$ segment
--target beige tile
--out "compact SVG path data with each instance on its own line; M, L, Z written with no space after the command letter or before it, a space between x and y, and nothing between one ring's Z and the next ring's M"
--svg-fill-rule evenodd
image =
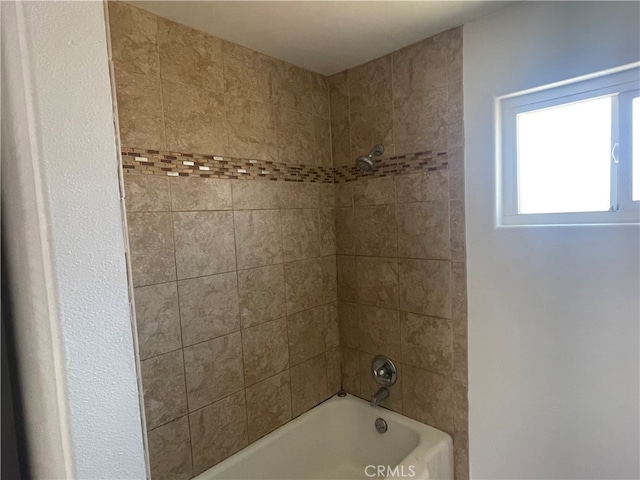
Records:
M334 395L341 390L342 381L341 362L340 348L336 347L326 352L327 374L327 380L328 396Z
M371 397L378 391L381 385L376 382L372 369L372 363L374 356L364 352L360 352L360 356L361 396L366 400L370 401ZM389 397L381 402L380 406L387 408L400 413L402 412L402 365L394 360L398 374L396 383L388 388L390 392Z
M291 314L320 305L325 301L325 294L323 290L323 267L321 259L317 258L315 259L308 259L285 264L285 285L286 291L287 313Z
M175 282L134 288L136 322L138 338L139 356L143 359L172 351L182 347L181 339L180 320L177 289Z
M127 72L119 68L115 68L115 77L118 117L121 144L124 146L163 150L165 146L165 134L161 96L161 85L159 75L146 75Z
M318 185L319 207L323 207L327 208L331 207L335 207L335 190L336 184L331 184L323 183Z
M441 50L447 64L450 64L462 50L462 27L456 27L445 31L432 37L433 41Z
M396 154L400 155L410 153L432 150L441 150L447 148L447 103L446 86L432 88L424 95L395 99L394 118L394 138L396 149Z
M291 380L292 412L293 416L297 416L305 412L313 407L327 398L327 379L326 362L325 353L319 355L291 368L290 372Z
M264 181L231 180L233 201L233 208L237 210L270 209L282 208L282 199L280 194L282 190L282 182Z
M281 211L282 225L282 236L284 260L286 262L316 257L320 255L320 245L319 214L318 209L289 209Z
M187 392L189 408L191 412L244 388L241 334L238 332L184 348L184 356Z
M450 318L450 262L438 260L419 260L399 259L399 283L400 309L404 311L446 318Z
M454 470L456 479L469 479L468 448L468 410L467 389L464 383L453 381L454 430L453 434L454 440Z
M407 365L403 365L403 383L402 387L403 403L403 411L404 415L442 430L448 433L453 433L453 413L452 382L450 378L423 370Z
M350 121L348 116L344 116L340 117L333 117L331 120L331 131L332 153L332 158L334 167L347 166L352 165L355 160L351 158L350 143Z
M397 208L398 240L398 256L409 258L450 259L449 234L449 203L445 201L430 201L404 204L399 204Z
M439 201L448 200L448 192L449 188L448 179L449 176L447 170L435 170L437 171L424 172L406 175L400 175L396 177L397 202L402 203L426 201Z
M340 302L338 304L339 327L340 331L340 340L341 346L353 349L359 348L359 329L357 313L357 307L356 303Z
M229 96L240 97L254 101L269 103L271 99L270 59L264 55L236 44L224 41L223 46L224 74L225 82L225 91Z
M330 255L321 258L322 284L322 299L321 303L332 303L337 302L337 260L335 255Z
M446 85L447 77L447 64L441 48L431 38L424 40L392 53L393 61L393 75L394 95L395 99L427 94L434 87Z
M337 280L338 298L340 301L355 302L357 301L357 283L355 257L351 256L337 255Z
M272 89L272 100L275 105L296 110L310 114L312 110L312 73L309 71L285 62L279 60L271 59L272 71L271 81Z
M336 208L335 214L336 216L336 251L338 254L351 255L355 253L355 226L354 211L353 207L341 208Z
M289 356L291 365L297 365L326 351L325 340L326 331L324 319L324 307L320 306L312 309L296 313L287 317L287 327L289 342Z
M277 182L281 184L278 187L278 195L280 199L280 204L284 209L299 208L319 208L318 184L303 182Z
M169 179L165 177L146 175L123 175L124 180L126 207L127 213L139 212L166 211L170 211Z
M178 286L183 345L190 345L231 333L240 329L237 277L235 272L178 281Z
M354 202L356 206L378 205L387 204L395 204L395 199L396 195L395 188L395 180L393 176L388 177L374 178L362 178L353 183L354 195Z
M278 160L283 163L300 164L316 164L316 142L314 117L307 113L283 107L279 107L275 109L277 134L278 156Z
M157 49L157 16L122 2L111 1L108 2L111 49L114 62L117 66L133 73L139 73L149 75L156 75L159 69Z
M466 275L465 264L454 262L451 266L451 290L452 294L451 307L452 330L453 340L453 378L461 381L467 383L467 365L468 361L467 344L467 331L468 327L467 318L467 302Z
M444 375L450 375L452 367L452 332L449 320L433 317L424 316L403 312L401 316L402 348L402 359L403 363L426 370Z
M227 151L227 134L225 124L225 102L223 94L213 92L196 87L162 80L163 106L166 134L166 144L168 149L173 151L225 155Z
M328 207L319 209L320 255L336 255L336 209L333 207Z
M193 477L190 431L189 427L188 418L186 415L178 419L147 432L151 478L155 480L187 480Z
M339 320L338 307L336 303L331 303L324 306L324 313L325 343L327 350L340 346L340 337Z
M398 266L396 258L369 257L356 257L357 283L357 291L358 303L366 305L372 305L380 307L398 309Z
M218 210L229 210L232 208L231 185L229 180L195 177L179 177L170 179L172 211Z
M189 415L192 443L194 474L197 474L213 466L248 445L247 424L247 412L244 392L238 392Z
M247 159L256 159L272 161L277 161L277 138L273 108L270 104L246 99L226 96L225 100L228 142L227 154L232 157Z
M240 271L238 273L238 281L240 312L243 328L245 328L279 318L284 317L286 313L285 306L284 266L281 264Z
M349 82L349 95L351 112L379 106L387 107L391 105L392 98L391 79L392 66L391 63L391 56L387 55L349 70L348 74Z
M385 147L385 157L393 156L394 152L393 125L393 115L390 101L388 105L368 108L354 112L352 111L350 117L350 149L353 163L356 157L368 154L374 145L381 144Z
M354 186L356 182L351 182L349 183L343 183L335 185L335 207L353 207L354 203Z
M349 89L348 72L346 71L328 77L328 86L330 102L330 112L332 117L337 117L347 115L349 114Z
M170 213L133 213L127 215L129 245L133 282L135 286L141 286L168 282L176 279L176 271L172 230Z
M458 81L453 83L449 83L447 87L447 125L452 126L463 125L463 90L462 81Z
M329 80L328 82L328 77L311 71L312 79L311 86L312 96L312 108L311 113L315 116L325 119L330 118Z
M464 147L453 147L448 150L449 186L449 197L453 200L464 200L465 179L464 178Z
M314 125L315 141L314 152L315 164L326 167L332 167L333 163L332 161L331 140L331 127L330 120L316 117L314 117ZM307 163L305 160L300 163Z
M173 214L174 232L176 247L176 261L179 280L189 278L233 271L236 267L233 225L233 216L231 212L182 212Z
M190 85L220 93L224 93L223 63L222 56L222 40L211 35L162 18L158 18L158 48L162 78L176 82Z
M287 333L287 323L283 318L245 329L242 333L245 385L252 385L264 379L274 375L287 369L289 365L289 355Z
M387 356L397 363L401 357L400 328L399 312L395 310L384 309L371 306L362 305L358 305L359 343L360 350L375 355L381 354Z
M464 201L460 200L452 200L450 203L451 252L451 257L453 261L464 262L466 258L465 235L465 212Z
M464 144L464 126L462 122L447 125L447 148L462 147Z
M342 347L341 352L342 384L342 388L348 393L359 396L361 393L361 383L360 378L361 378L359 354L358 350Z
M141 375L147 425L149 430L175 419L187 413L187 400L185 392L185 380L182 350L172 352L148 359L141 362Z
M378 205L374 206L363 206L355 208L356 255L381 256L385 256L389 257L396 256L397 252L397 235L395 206L391 205Z
M291 396L289 372L285 371L246 389L248 423L249 427L249 441L252 442L271 432L284 424L290 420L292 416L291 409Z
M239 269L244 269L281 263L283 259L282 246L281 218L279 210L252 210L248 211L235 211L234 216L237 251L237 263Z

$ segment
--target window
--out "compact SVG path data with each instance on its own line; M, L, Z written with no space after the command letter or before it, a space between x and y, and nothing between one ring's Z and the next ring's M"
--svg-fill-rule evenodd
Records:
M498 157L498 225L640 223L640 69L636 65L534 90L498 98L498 112L500 123L500 151Z

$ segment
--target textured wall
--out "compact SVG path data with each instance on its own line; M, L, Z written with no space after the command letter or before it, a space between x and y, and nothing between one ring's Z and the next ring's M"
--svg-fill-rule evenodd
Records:
M374 354L383 353L396 362L400 370L399 382L391 390L388 407L450 433L454 437L456 478L467 478L467 363L462 104L462 29L453 29L366 64L330 77L333 155L338 175L349 172L354 158L369 151L375 142L385 144L387 158L380 161L379 171L390 163L389 173L336 185L336 230L339 313L342 353L343 387L350 392L368 399L377 389L369 369ZM443 169L428 168L422 173L399 174L404 164L422 155L437 151L446 155L448 166Z

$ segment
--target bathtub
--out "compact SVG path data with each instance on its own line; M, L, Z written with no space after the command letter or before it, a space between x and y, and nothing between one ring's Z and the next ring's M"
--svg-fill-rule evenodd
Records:
M240 480L260 479L269 480L342 480L400 478L427 480L453 480L453 451L451 437L445 433L380 407L373 408L365 401L352 396L340 397L336 395L309 411L196 477L197 480L229 479ZM377 433L374 423L378 417L384 418L388 426L386 433Z

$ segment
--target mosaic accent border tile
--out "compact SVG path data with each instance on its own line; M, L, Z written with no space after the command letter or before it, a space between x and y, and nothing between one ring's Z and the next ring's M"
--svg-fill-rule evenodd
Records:
M121 147L123 172L127 174L158 175L167 176L194 176L210 178L282 181L316 183L344 183L367 177L381 177L405 174L421 171L430 171L448 168L447 151L426 151L375 160L376 170L372 172L363 172L354 165L349 166L333 167L288 164L263 160L241 159L220 156L153 150L129 147Z

